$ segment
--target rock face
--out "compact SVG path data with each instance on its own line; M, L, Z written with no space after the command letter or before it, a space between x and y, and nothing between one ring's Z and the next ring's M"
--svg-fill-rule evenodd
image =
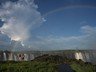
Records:
M4 58L3 53L4 52L0 51L0 61L3 61Z

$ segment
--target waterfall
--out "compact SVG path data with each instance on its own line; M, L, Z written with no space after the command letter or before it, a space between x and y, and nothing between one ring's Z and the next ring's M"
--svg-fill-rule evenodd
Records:
M33 54L30 54L30 60L33 60L35 58Z
M4 61L7 61L7 57L5 52L3 53L4 59Z
M85 61L82 53L81 52L77 52L76 54L75 52L75 57L78 61L80 59L84 61Z
M24 60L27 61L28 61L28 55L26 54L24 54Z
M9 60L13 60L13 54L11 52L9 55Z
M17 61L17 58L15 54L14 57L14 61Z
M89 51L85 52L77 52L75 53L75 57L78 61L80 59L85 62L96 62L96 61L93 60L96 60L96 58L94 58L94 56L92 52L87 52ZM96 53L95 52L95 54L96 54Z

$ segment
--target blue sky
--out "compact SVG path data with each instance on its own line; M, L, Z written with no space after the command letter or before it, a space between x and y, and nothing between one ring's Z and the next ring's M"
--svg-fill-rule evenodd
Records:
M95 38L96 24L96 0L34 0L35 4L38 6L37 10L40 14L45 20L42 24L36 26L36 28L34 25L31 31L31 36L27 41L27 43L31 44L30 48L31 46L34 49L39 49L50 50L61 49L59 50L66 49L73 49L77 47L81 49L91 49L89 48L95 49L95 47L96 47L94 43L96 42ZM3 27L1 26L5 23L0 20L0 27ZM3 0L1 0L0 4L1 3L2 5ZM5 0L6 3L9 0ZM18 1L16 0L10 0L13 1ZM30 17L30 21L32 18L33 17ZM20 20L22 18L21 16ZM28 23L30 23L29 21ZM79 42L78 40L79 38ZM28 41L29 39L29 43Z
M95 9L96 1L94 0L54 0L56 1L52 0L34 0L37 2L35 2L38 6L39 8L38 9L41 13L43 15L47 13L48 12L54 11L54 10L59 9L63 7L63 9L59 10L58 10L54 12L49 14L45 17L46 21L37 31L42 31L38 33L40 34L43 34L44 35L48 34L68 36L73 35L78 35L80 33L79 30L81 26L88 25L94 26L96 25L95 20L96 22L96 7ZM70 7L73 6L75 7ZM34 32L37 33L39 32ZM67 7L69 8L66 8Z
M58 35L60 36L61 35L65 36L76 35L80 34L79 30L81 26L88 25L95 26L96 25L95 20L96 22L96 9L94 8L69 8L59 11L53 13L48 15L45 17L46 21L45 23L44 21L44 23L41 27L36 30L37 31L42 31L40 32L44 35L47 35L45 33L49 34ZM40 34L41 33L35 32L36 33Z
M38 4L39 8L37 9L40 10L41 13L47 13L45 12L51 11L58 8L71 5L85 5L96 6L96 0L54 0L56 1L52 0L35 0L35 3Z

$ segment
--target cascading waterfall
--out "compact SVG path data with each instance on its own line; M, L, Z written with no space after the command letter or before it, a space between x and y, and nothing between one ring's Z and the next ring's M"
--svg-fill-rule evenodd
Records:
M15 54L14 57L14 61L17 61L17 58Z
M85 52L87 53L85 53L86 59L87 62L91 62L91 59L90 61L92 53Z
M26 54L24 54L25 58L23 59L26 61L28 61L28 55Z
M4 59L4 61L7 61L7 57L5 52L3 53Z
M75 53L75 57L78 61L80 59L85 62L90 62L94 64L96 64L96 52L94 51L87 51L83 52L77 52Z
M9 60L13 60L13 54L11 52L9 55Z
M78 61L80 58L79 53L75 53L75 57Z
M35 58L33 54L30 54L30 60L33 60Z
M38 57L38 54L32 53L19 53L9 52L3 51L1 55L2 57L3 55L2 60L5 61L9 60L18 61L28 61L32 60L36 57ZM85 62L91 62L92 64L96 64L96 51L77 51L79 52L74 52L74 54L72 53L71 55L70 53L66 55L70 58L74 58L75 56L75 59L79 60L80 59ZM60 53L61 55L61 52ZM50 54L50 53L49 52L49 54ZM58 54L59 54L59 53L58 52ZM40 54L39 53L39 55L40 55ZM20 56L19 57L19 55L20 55ZM73 55L74 55L74 56L73 57Z
M85 61L83 54L84 53L78 52L76 54L75 52L75 57L78 61L80 59L84 61Z

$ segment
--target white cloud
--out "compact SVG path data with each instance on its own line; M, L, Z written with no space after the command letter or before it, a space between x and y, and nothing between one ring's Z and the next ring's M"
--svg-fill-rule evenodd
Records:
M72 49L77 49L75 48L82 49L96 49L96 37L95 39L96 35L96 27L92 27L87 25L86 26L82 26L81 29L81 31L84 31L82 32L83 34L79 36L76 36L64 37L65 36L61 37L54 36L42 37L38 37L38 41L35 41L31 44L33 48L36 48L40 50L40 49L43 50L57 50Z
M3 25L0 29L0 30L2 33L1 32L0 38L0 42L2 45L0 45L0 47L4 48L4 46L6 46L7 44L7 48L4 49L8 49L8 46L9 45L10 47L9 48L11 48L11 50L18 50L18 48L22 48L23 45L24 47L24 42L25 42L31 37L32 37L31 31L35 28L41 25L43 21L44 22L45 21L44 18L43 19L39 11L37 11L38 6L34 3L34 0L19 0L16 2L7 1L1 5L0 6L0 17L1 21L5 22L4 23ZM9 41L10 45L9 43L8 45L9 38L10 39L10 43ZM5 35L7 35L7 37L4 36ZM2 34L4 37L1 36ZM3 47L1 46L3 45ZM6 41L5 39L6 38ZM5 40L2 40L3 39ZM8 38L8 41L7 40Z
M8 35L11 39L11 40L15 40L18 41L18 40L22 41L26 40L31 36L30 31L30 29L34 29L33 28L40 25L43 21L42 17L40 13L40 12L37 11L38 6L34 4L34 1L32 0L20 0L16 2L11 2L9 1L3 4L2 5L0 8L0 19L5 22L3 26L0 28L1 32Z
M96 33L96 27L92 27L88 25L81 27L82 32L89 34L91 34Z

